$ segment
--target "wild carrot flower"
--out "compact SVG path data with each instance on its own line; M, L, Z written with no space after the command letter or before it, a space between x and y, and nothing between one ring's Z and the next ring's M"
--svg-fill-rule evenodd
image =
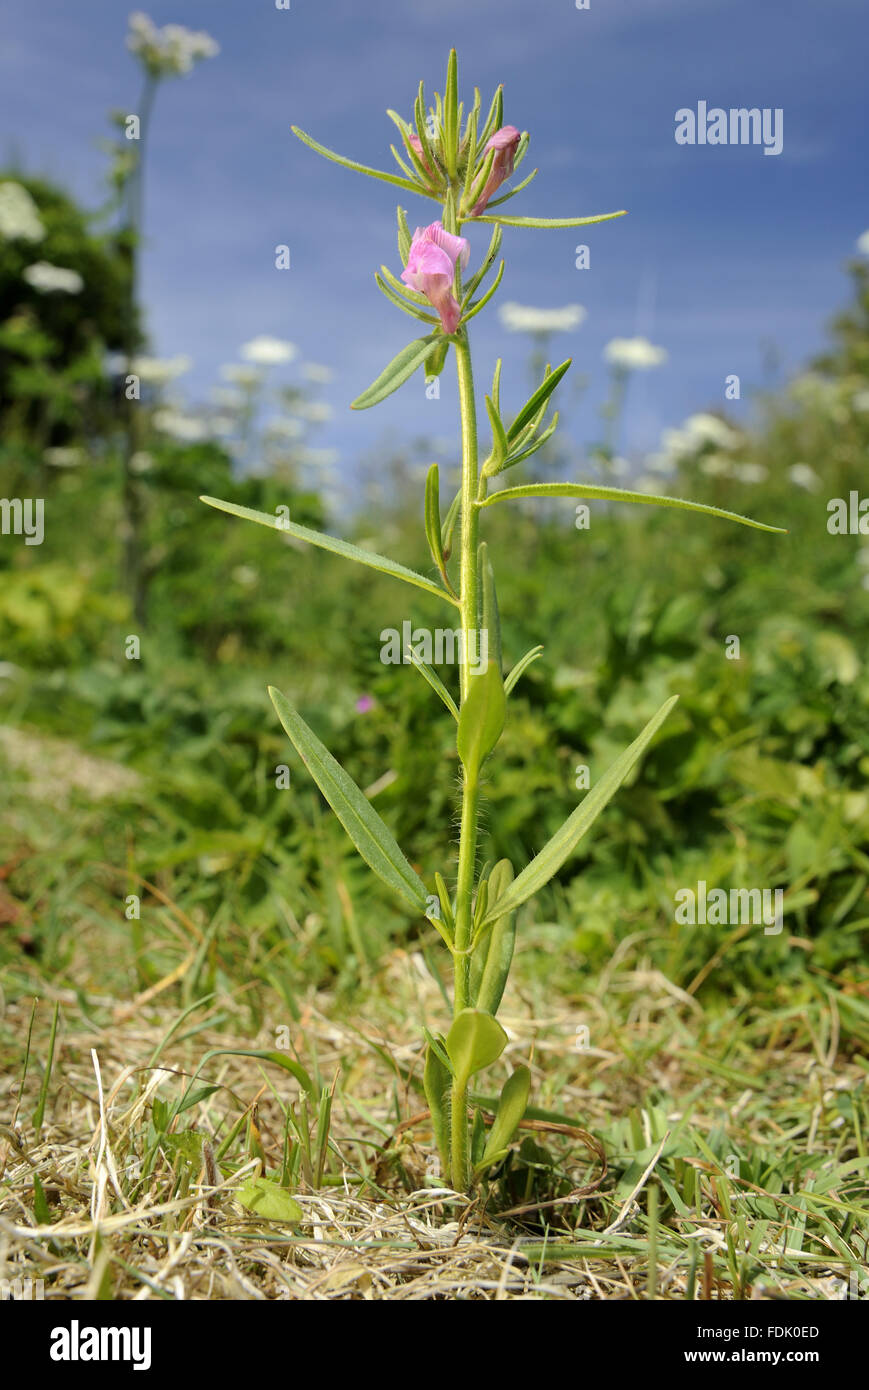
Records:
M521 136L520 130L511 125L505 125L493 134L484 148L484 155L495 150L495 158L483 192L472 210L471 217L477 217L484 211L489 201L497 190L513 173L516 152Z
M401 278L410 287L425 295L439 314L444 332L452 335L459 326L461 310L453 291L455 271L457 260L463 268L469 263L470 247L467 239L448 233L439 220L424 228L417 228L413 236L406 267Z

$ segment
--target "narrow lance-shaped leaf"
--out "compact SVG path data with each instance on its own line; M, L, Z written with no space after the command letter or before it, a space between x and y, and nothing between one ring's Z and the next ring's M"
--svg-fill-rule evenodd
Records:
M530 457L543 448L556 431L559 423L559 414L556 410L548 427L527 444L520 447L509 455L500 472L503 472Z
M508 432L508 439L511 443L516 440L523 430L534 418L552 394L571 365L573 359L567 359L555 369L547 373L540 385L531 395L510 425Z
M437 195L427 192L411 180L366 166L340 155L317 142L298 127L291 126L293 133L312 150L331 161L365 175L397 186L420 196L436 197Z
M505 693L509 695L524 672L542 653L544 649L541 644L527 651L511 670L504 682Z
M496 1115L489 1134L479 1169L490 1166L501 1159L507 1151L526 1112L531 1083L531 1073L527 1066L519 1065L503 1085Z
M484 223L497 223L503 226L522 228L553 229L574 227L594 224L626 215L626 209L610 213L576 218L550 218L516 217L482 214L473 220Z
M444 152L448 173L451 179L455 177L458 140L459 121L457 81L457 59L456 50L452 49L449 54L444 100Z
M354 781L317 737L279 690L269 686L269 693L281 723L301 758L362 857L379 877L402 898L422 914L426 913L428 898L425 886L406 859L388 828Z
M433 594L454 604L454 600L435 582L396 562L335 537L315 531L269 513L262 512L233 503L202 495L199 500L216 509L241 518L250 520L314 545L320 548L401 580Z
M749 527L769 532L785 533L785 528L765 524L745 516L709 505L686 500L590 484L568 483L541 483L513 487L494 493L475 505L487 506L499 501L532 497L582 497L601 500L663 506L709 515L736 522Z
M470 972L471 998L476 1007L495 1015L500 1006L512 962L516 935L516 913L511 912L498 918L494 925L485 926L488 910L482 916L476 932ZM488 881L488 901L492 910L513 882L514 875L511 860L505 859L495 864Z
M457 490L451 503L442 527L442 546L444 555L447 560L450 558L452 546L452 538L461 507L461 490Z
M397 237L399 258L402 265L406 265L409 255L412 239L405 211L399 204L397 208Z
M433 668L420 659L413 649L409 649L410 661L437 694L457 722L459 717L459 710L449 692Z
M423 323L433 325L437 322L436 318L424 310L413 301L395 291L393 287L387 283L386 278L375 273L375 281L381 292L394 306Z
M439 471L437 463L433 463L429 469L426 480L424 507L424 529L432 558L440 573L446 587L453 592L446 568L446 560L443 552L439 492Z
M506 194L498 198L491 200L486 206L490 210L501 205L514 197L525 189L537 176L539 172L539 168L535 168L529 175Z
M432 1128L440 1159L443 1173L449 1173L449 1101L448 1096L451 1080L450 1072L430 1044L427 1048L423 1079L424 1090L431 1114Z
M666 702L652 718L638 737L597 782L581 803L535 858L522 871L506 891L490 908L483 926L516 909L549 881L571 854L634 767L679 698L675 696Z
M482 541L478 548L478 590L481 600L481 631L487 634L487 647L490 660L494 661L500 675L502 664L500 616L496 590L494 572L488 552L488 544Z
M433 332L424 338L414 340L398 353L376 379L371 386L352 402L352 409L367 409L379 403L400 387L425 361L432 348L441 335Z
M506 459L508 450L508 438L503 424L493 402L487 394L484 399L492 431L492 438L491 465L488 471L496 473L501 470Z
M494 280L482 296L469 305L462 313L462 320L465 324L480 313L498 290L505 271L506 262L502 259Z

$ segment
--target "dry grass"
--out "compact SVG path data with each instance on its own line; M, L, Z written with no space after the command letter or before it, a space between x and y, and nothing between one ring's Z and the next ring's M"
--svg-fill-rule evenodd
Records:
M354 1025L338 1020L332 998L314 994L290 1032L299 1061L335 1092L324 1184L314 1191L297 1176L292 1188L303 1213L298 1225L267 1221L240 1206L233 1194L251 1173L280 1174L289 1102L299 1120L299 1084L273 1064L234 1052L275 1048L275 1027L245 1033L240 997L211 999L185 1017L170 1004L177 985L124 1004L31 981L42 1001L35 1012L27 1076L20 1087L32 1008L21 980L2 1020L4 1071L0 1104L0 1279L42 1279L46 1299L450 1299L841 1298L864 1275L867 1237L864 1067L842 1047L835 1010L715 1019L640 960L624 957L583 1001L552 998L527 981L506 998L510 1059L532 1059L535 1102L589 1129L608 1157L606 1177L594 1154L544 1121L532 1134L556 1153L559 1180L526 1169L527 1199L518 1215L497 1214L495 1189L475 1202L451 1192L430 1171L430 1136L415 1083L421 1061L414 1019L437 1017L442 1001L421 957L396 950L372 985ZM723 1128L735 1153L773 1156L764 1181L731 1173L713 1136ZM154 1109L204 1085L212 1088L169 1124L169 1138L158 1138ZM33 1122L50 1047L51 1001L58 1002L60 1023L41 1127ZM595 1048L576 1052L577 1019L591 1022Z

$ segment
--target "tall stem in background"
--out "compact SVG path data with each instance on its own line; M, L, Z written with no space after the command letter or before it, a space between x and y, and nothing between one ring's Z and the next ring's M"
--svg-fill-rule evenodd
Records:
M145 508L141 487L133 471L132 460L139 448L141 416L139 399L129 398L125 400L124 432L122 450L123 568L125 588L130 598L135 623L141 628L146 622L146 577L143 551L145 542ZM157 79L149 74L145 81L139 108L139 145L136 163L128 182L126 230L129 240L129 269L125 332L125 376L128 380L133 373L133 362L138 343L139 251L143 227L144 191L144 164L147 136L157 85Z

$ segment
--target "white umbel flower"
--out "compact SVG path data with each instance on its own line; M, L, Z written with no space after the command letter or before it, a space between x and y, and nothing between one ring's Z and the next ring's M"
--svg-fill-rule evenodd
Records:
M572 330L580 326L587 316L587 312L582 305L573 304L554 309L540 309L508 301L499 308L499 317L502 324L508 331L542 334Z
M57 292L69 294L78 294L84 287L84 280L78 272L40 261L25 268L22 273L24 280L40 293L48 293Z
M604 350L604 358L609 364L624 370L650 370L662 365L668 360L668 354L666 350L651 343L648 339L639 336L631 338L615 338L608 343Z
M791 466L788 470L788 478L795 485L809 491L816 491L820 485L821 480L817 473L808 465L804 463L798 463Z
M333 379L333 372L330 367L320 364L312 362L303 363L302 371L305 378L310 381L317 384L328 384Z
M0 182L0 239L37 242L43 239L45 230L39 217L37 206L30 194L22 185L12 181Z
M134 357L131 364L132 371L142 382L155 385L165 385L187 372L192 367L192 359L184 355L177 355L171 358L165 359L142 355Z
M170 24L160 28L143 12L134 12L129 18L129 30L126 41L129 51L140 58L147 71L154 77L180 76L189 73L197 61L215 57L220 51L217 42L205 31L193 31L177 24Z
M247 361L260 366L282 365L291 361L297 356L298 350L294 344L268 335L261 335L244 344L240 350L240 355Z
M155 412L153 419L154 426L160 431L181 442L192 443L199 442L207 438L209 433L207 426L203 421L195 417L184 415L180 412L167 409Z

